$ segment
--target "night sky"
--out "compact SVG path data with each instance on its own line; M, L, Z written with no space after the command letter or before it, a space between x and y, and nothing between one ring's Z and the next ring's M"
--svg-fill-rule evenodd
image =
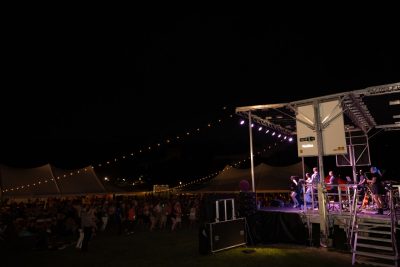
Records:
M247 132L238 125L239 118L228 119L237 106L274 103L291 101L400 81L399 46L395 39L398 29L395 17L372 19L366 17L358 19L332 18L323 14L316 20L286 15L278 19L267 16L176 14L163 15L149 14L141 17L134 15L115 21L93 19L36 17L31 20L16 18L8 22L3 38L2 64L4 77L1 96L1 135L0 163L18 167L34 167L48 162L62 168L77 168L111 159L204 126L221 118L224 123L145 154L98 171L119 176L135 177L142 175L158 183L205 175L221 169L225 165L248 155ZM291 156L297 147L280 144L283 148L273 159L268 156L257 160L273 163L293 162L298 160L296 155ZM274 141L257 137L260 148ZM389 143L379 143L379 147L390 147Z

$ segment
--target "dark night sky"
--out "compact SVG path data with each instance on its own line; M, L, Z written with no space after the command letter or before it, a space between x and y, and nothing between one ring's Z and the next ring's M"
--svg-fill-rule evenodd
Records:
M2 61L4 78L0 109L2 115L0 161L4 164L27 167L49 162L61 167L73 168L96 163L194 128L200 127L233 111L236 106L274 103L295 100L400 81L399 50L395 37L398 33L397 21L389 16L383 19L332 19L322 14L317 23L312 19L284 16L279 19L257 15L251 16L229 15L225 16L191 15L162 15L154 14L143 17L131 16L117 21L65 19L52 18L25 20L17 18L8 22L3 40L3 57ZM230 156L244 155L247 149L247 136L238 128L236 119L206 133L124 164L120 168L136 174L145 172L171 180L177 174L185 176L206 174L232 160L214 160ZM296 93L288 93L289 88Z

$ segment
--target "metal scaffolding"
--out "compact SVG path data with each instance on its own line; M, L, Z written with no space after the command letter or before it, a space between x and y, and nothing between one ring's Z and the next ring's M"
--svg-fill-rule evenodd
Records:
M323 162L322 131L333 119L326 122L322 121L319 115L319 104L333 100L339 100L343 113L345 129L351 129L355 131L362 131L367 137L375 134L374 129L382 129L386 131L393 130L400 130L400 122L399 118L400 110L400 83L395 83L391 84L374 86L363 89L296 101L288 103L270 104L239 107L236 108L236 113L245 119L249 120L250 146L250 151L253 151L252 142L252 133L250 123L254 122L286 135L297 135L296 123L299 122L310 128L317 133L318 159L321 179L318 188L318 194L323 200L323 188L324 178ZM320 213L321 245L327 244L328 234L328 226L326 214L326 203L321 200L319 204ZM314 121L305 121L297 119L298 107L311 104L314 108ZM351 160L354 173L356 159ZM253 182L253 192L255 192L254 178L252 178ZM396 108L384 108L387 106L396 106ZM251 165L252 171L254 167L252 160Z

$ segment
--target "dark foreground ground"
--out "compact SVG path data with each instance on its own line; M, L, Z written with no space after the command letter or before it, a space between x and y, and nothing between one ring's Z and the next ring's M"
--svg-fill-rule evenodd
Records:
M143 232L136 232L131 235L116 235L109 233L101 233L90 242L88 252L84 253L76 249L72 244L64 249L49 251L50 250L40 251L28 249L1 249L1 266L53 266L57 267L66 266L72 267L85 266L166 266L188 266L192 267L199 266L275 266L279 267L296 266L333 266L351 266L351 253L333 251L323 248L319 248L284 244L268 245L263 245L252 247L240 247L208 255L200 255L198 245L198 230L181 229L176 232L165 231ZM246 253L249 249L253 253Z

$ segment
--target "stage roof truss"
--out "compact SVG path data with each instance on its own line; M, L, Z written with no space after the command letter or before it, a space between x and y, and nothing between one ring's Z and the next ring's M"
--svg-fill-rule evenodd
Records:
M293 135L294 133L289 129L287 129L276 123L272 122L267 118L262 118L255 114L251 114L251 118L252 122L256 123L263 126L267 127L273 130L275 130L287 135ZM247 119L248 117L248 113L244 112L238 112L237 114L242 117Z
M312 104L316 101L319 103L334 100L339 100L344 114L346 130L361 130L366 135L373 129L396 130L400 130L400 120L396 118L400 111L400 83L395 83L391 84L369 87L364 89L340 93L297 101L285 103L237 107L235 112L245 119L249 119L249 111L250 113L252 122L280 132L287 135L292 135L296 134L296 117L297 107ZM313 122L309 121L300 121L310 128L314 128ZM325 127L335 118L328 118L324 123Z

